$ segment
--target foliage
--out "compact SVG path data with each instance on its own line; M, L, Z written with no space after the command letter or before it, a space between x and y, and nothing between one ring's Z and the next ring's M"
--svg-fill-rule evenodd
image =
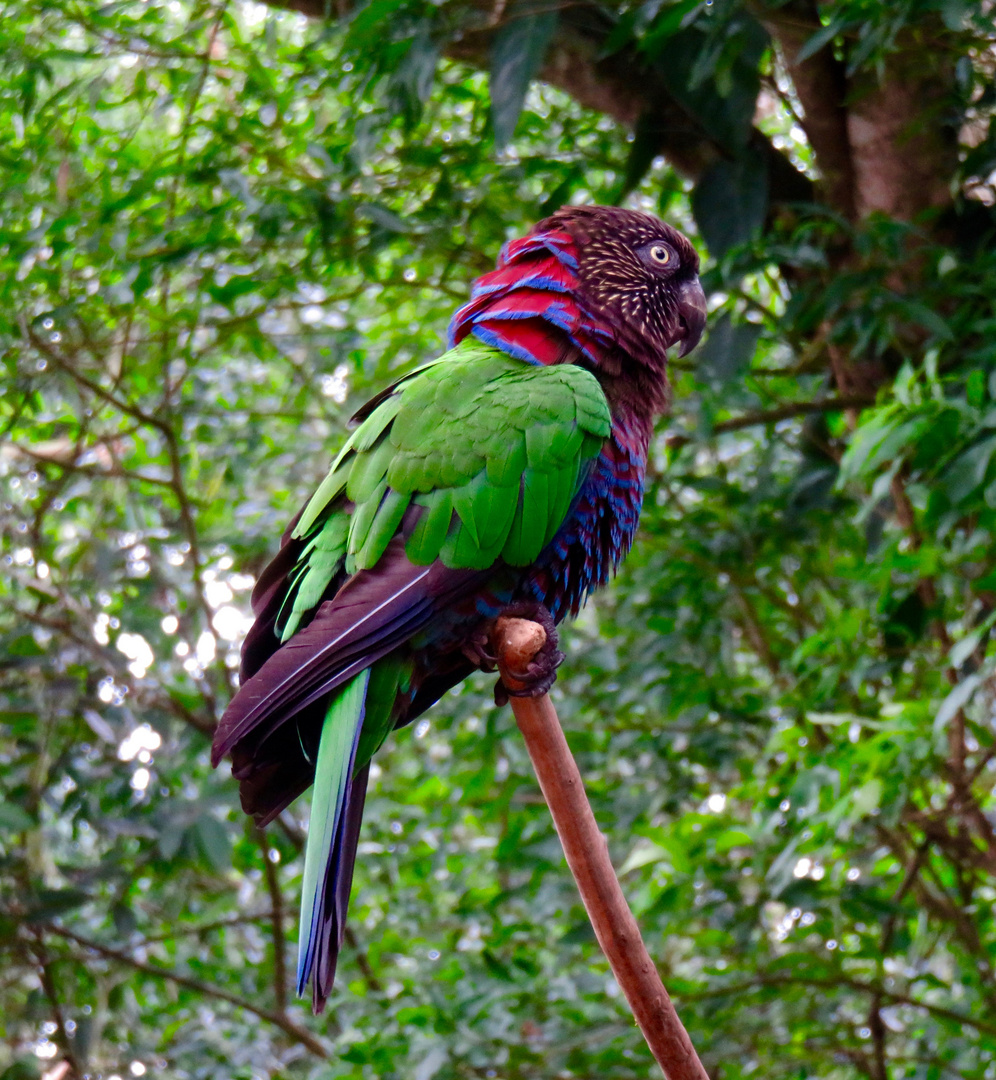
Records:
M829 56L851 75L888 81L899 56L948 74L945 122L964 144L939 183L958 198L918 214L849 213L809 181L821 162L804 130L777 19L799 6L650 1L599 8L605 35L592 71L636 56L716 152L680 176L657 155L661 125L646 113L630 135L612 111L531 78L565 39L571 14L517 5L479 57L480 11L454 4L377 0L329 22L237 2L64 3L0 5L0 379L3 578L0 582L0 1077L33 1077L62 1059L76 1076L459 1078L641 1077L654 1068L592 938L511 715L490 705L489 678L475 677L384 748L373 771L345 954L328 1014L314 1019L287 992L305 805L260 835L241 815L231 777L208 767L209 734L231 691L251 585L286 523L320 479L354 409L399 372L438 355L448 316L506 239L563 202L629 200L708 240L713 329L702 351L674 368L674 410L659 432L638 545L617 580L569 629L555 700L649 946L713 1077L996 1078L996 767L991 630L996 620L996 256L993 245L992 14L969 2L825 3L794 63ZM759 139L793 167L810 199L787 198Z

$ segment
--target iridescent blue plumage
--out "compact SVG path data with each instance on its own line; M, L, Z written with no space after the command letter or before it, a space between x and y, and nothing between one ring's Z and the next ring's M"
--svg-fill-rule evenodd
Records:
M616 421L611 439L597 459L565 523L552 542L541 554L529 582L532 597L547 608L557 623L569 614L576 614L590 593L605 584L632 546L643 501L646 452L639 435L634 440L623 422Z

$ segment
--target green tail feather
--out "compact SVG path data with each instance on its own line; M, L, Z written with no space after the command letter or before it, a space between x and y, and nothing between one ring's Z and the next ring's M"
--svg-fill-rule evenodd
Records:
M303 994L309 979L313 979L315 1009L321 1008L330 989L345 918L345 906L352 877L355 830L351 844L344 834L349 831L347 802L358 798L352 828L359 828L355 814L361 811L365 778L360 780L360 792L349 787L350 774L360 773L394 727L394 704L399 691L407 692L411 673L410 663L394 655L387 655L339 689L327 708L318 750L302 891L297 980L298 995Z
M312 972L318 947L333 844L341 821L349 777L353 767L360 728L363 722L365 702L370 673L369 668L356 676L341 689L330 702L322 730L316 764L316 771L312 799L312 814L307 837L299 935L297 990L301 996Z

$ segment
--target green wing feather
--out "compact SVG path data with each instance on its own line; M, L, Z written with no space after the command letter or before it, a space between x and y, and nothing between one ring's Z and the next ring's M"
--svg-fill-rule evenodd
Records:
M542 367L527 365L476 341L466 340L437 361L413 372L380 397L338 455L330 472L303 512L292 535L306 541L277 625L282 640L288 640L337 575L375 566L412 503L423 510L405 545L410 561L423 566L438 558L452 568L485 569L499 559L520 567L532 562L561 525L588 467L611 432L611 417L605 395L592 373L573 365Z
M354 771L359 771L374 755L394 728L396 717L394 706L399 691L408 692L411 675L411 664L392 653L373 664L371 669L366 701L366 712L357 747Z

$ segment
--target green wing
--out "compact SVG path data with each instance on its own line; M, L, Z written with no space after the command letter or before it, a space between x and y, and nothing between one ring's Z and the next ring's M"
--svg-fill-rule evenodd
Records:
M339 453L328 476L304 509L292 535L306 544L290 578L290 587L276 629L286 641L322 597L333 577L342 570L349 574L375 566L412 503L423 510L404 548L415 565L428 565L438 558L450 568L486 569L500 558L513 567L531 564L560 527L591 463L611 431L611 417L604 394L593 374L575 365L530 366L475 341L466 341L436 361L401 380L366 417Z

